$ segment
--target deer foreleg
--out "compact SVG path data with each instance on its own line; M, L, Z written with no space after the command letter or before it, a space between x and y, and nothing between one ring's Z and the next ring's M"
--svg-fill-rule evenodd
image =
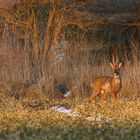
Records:
M90 97L89 95L89 102L91 102L93 98L95 98L99 93L100 92L96 92L94 91L91 95Z

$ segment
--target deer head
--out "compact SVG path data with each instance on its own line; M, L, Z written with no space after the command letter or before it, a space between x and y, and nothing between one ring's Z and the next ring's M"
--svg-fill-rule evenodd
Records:
M112 58L112 63L109 63L114 73L114 74L119 75L120 68L122 67L122 63L116 63L116 60L114 56Z

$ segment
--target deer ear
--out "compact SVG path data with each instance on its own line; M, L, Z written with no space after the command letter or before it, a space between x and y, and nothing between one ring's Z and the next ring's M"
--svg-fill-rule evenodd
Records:
M114 69L114 65L111 63L109 63L112 69Z
M122 66L122 63L119 63L119 68L123 67Z

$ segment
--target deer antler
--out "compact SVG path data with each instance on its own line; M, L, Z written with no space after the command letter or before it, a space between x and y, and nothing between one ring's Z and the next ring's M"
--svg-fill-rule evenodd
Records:
M119 64L119 59L118 55L112 55L112 63L115 67L116 66Z
M116 63L119 64L119 58L117 54L116 57Z
M115 57L116 56L112 55L112 63L115 67Z

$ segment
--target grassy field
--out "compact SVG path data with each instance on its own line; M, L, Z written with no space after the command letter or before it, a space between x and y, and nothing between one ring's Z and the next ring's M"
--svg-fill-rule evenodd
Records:
M69 100L64 99L60 101L61 100L52 100L44 99L40 101L38 100L32 100L23 99L25 100L4 99L0 99L0 140L44 140L48 139L55 140L91 140L95 139L100 140L106 139L107 140L132 140L136 140L140 139L140 100L138 99L135 100L123 99L118 100L114 106L109 103L109 102L102 105L103 106L94 105L94 101L91 105L88 105L85 99L79 100ZM51 107L58 104L62 105L66 107L71 107L74 111L79 113L81 117L73 117L66 114L53 111ZM93 121L88 121L85 117L92 116L102 116L104 119Z

